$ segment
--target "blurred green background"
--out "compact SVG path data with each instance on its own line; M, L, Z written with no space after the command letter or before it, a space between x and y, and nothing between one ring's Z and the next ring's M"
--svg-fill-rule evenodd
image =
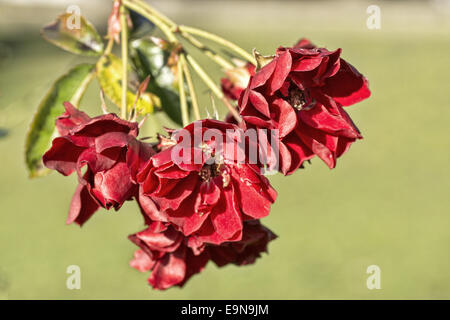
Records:
M270 245L269 252L253 266L217 268L210 263L203 273L192 278L183 289L174 288L164 292L152 291L145 281L148 276L129 267L128 263L136 249L126 236L144 228L136 204L129 202L118 212L99 212L82 228L65 225L67 211L76 183L76 177L64 178L56 173L42 179L28 180L23 155L25 134L35 109L53 81L80 59L47 43L39 37L39 26L51 21L70 4L78 4L84 14L102 31L111 7L110 1L58 1L58 5L47 6L38 1L2 1L0 6L0 299L333 299L407 299L450 298L450 168L450 97L450 1L275 1L153 1L154 5L180 23L201 27L225 36L249 50L255 47L263 54L271 54L278 45L292 45L299 37L307 37L317 44L333 49L343 47L343 56L369 78L373 95L369 100L347 109L366 138L355 144L332 172L318 160L290 177L277 175L270 178L280 195L270 216L262 221L280 237ZM90 88L81 106L92 115L100 113L97 83ZM67 290L66 267L78 264L81 268L81 290ZM368 30L366 8L373 3L381 7L381 30ZM381 268L381 290L368 290L366 268L373 263ZM221 72L207 60L200 59L218 80ZM211 106L205 89L197 80L202 96L202 105ZM158 126L156 118L149 125Z

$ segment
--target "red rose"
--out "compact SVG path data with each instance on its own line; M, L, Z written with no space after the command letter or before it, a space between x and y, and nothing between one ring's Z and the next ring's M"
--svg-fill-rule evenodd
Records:
M267 252L267 243L276 238L274 234L257 221L246 221L244 225L244 233L243 238L240 242L225 243L219 246L205 244L192 237L186 237L171 225L158 222L151 223L147 229L129 236L130 240L141 248L136 252L130 266L142 272L152 271L148 281L153 288L163 290L175 286L181 287L194 275L201 272L210 259L220 267L228 264L245 265L254 263L262 252Z
M279 137L280 171L285 175L293 173L305 161L316 155L320 158L331 168L335 167L336 159L344 153L356 139L362 138L358 130L342 107L355 103L367 98L370 94L367 79L363 76L352 66L340 57L341 49L331 52L324 48L315 48L308 40L301 40L295 48L279 48L273 60L258 71L251 79L249 85L239 100L240 113L248 127L274 129L279 130Z
M56 126L61 136L53 140L51 149L46 152L43 157L43 162L46 167L57 171L66 176L75 171L78 173L79 183L71 203L67 224L74 222L80 225L87 221L99 207L118 210L126 200L130 200L133 196L137 196L138 188L133 179L141 166L149 159L153 152L150 146L136 140L138 133L138 124L119 119L115 114L108 114L92 118L75 108L71 104L65 103L66 112L56 120ZM82 171L86 165L84 173Z
M303 70L296 69L295 71L303 71L304 73L299 73L296 79L306 87L313 82L323 83L325 85L319 85L321 91L343 106L349 106L366 99L370 96L369 84L367 79L362 75L351 65L343 59L340 58L341 49L331 52L324 48L317 48L309 39L301 38L293 48L278 48L277 53L287 50L302 49L309 51L317 51L322 52L318 55L323 56L318 69L312 73L308 74L312 66L308 67L303 66ZM309 56L309 53L303 52L304 56L303 59L308 58L310 64L317 64L318 62L313 62L314 58ZM337 61L332 63L334 54L337 54ZM321 68L329 68L329 74L324 70L320 71ZM330 60L325 60L327 55ZM307 64L309 62L305 61L303 63ZM313 87L317 87L314 83Z
M176 133L176 140L173 145L153 156L142 171L138 175L142 196L151 198L158 206L159 211L157 220L170 222L176 225L186 236L193 235L197 236L199 241L217 244L227 241L239 241L242 237L243 221L262 218L269 214L271 204L275 201L276 193L265 177L261 175L259 168L255 165L249 164L244 152L239 151L239 136L243 135L243 131L234 125L214 120L204 120L194 122ZM149 208L150 215L154 216L154 208ZM144 201L140 202L146 212ZM180 154L184 159L176 159ZM208 137L209 133L216 137Z
M226 72L226 77L221 79L221 84L222 90L226 97L232 100L238 100L242 92L244 91L248 84L250 77L255 74L255 67L252 63L248 63L245 65L241 66L234 69L228 70Z

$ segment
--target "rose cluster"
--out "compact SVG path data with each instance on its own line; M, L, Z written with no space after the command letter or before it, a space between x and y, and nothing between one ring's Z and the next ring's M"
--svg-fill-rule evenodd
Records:
M368 98L370 94L367 79L350 64L340 57L341 49L330 51L324 48L318 48L306 39L301 39L293 48L280 47L271 61L256 72L251 68L240 69L240 81L243 76L248 77L248 85L243 89L239 82L231 77L222 81L222 87L229 98L234 99L239 91L239 110L247 128L279 130L279 169L285 175L291 174L301 167L303 162L317 156L330 168L335 168L337 158L344 154L357 139L362 139L360 132L343 107L349 106Z
M175 286L183 286L190 277L202 271L209 261L220 267L230 264L241 266L251 264L267 250L268 243L276 238L275 234L261 224L260 219L268 215L277 195L263 173L266 166L275 167L285 175L291 174L316 155L332 169L337 160L361 134L343 108L367 98L370 94L367 80L352 65L340 58L341 50L332 51L316 47L306 40L302 40L292 48L279 48L269 63L258 68L250 64L229 72L222 82L223 91L229 98L237 101L242 121L238 123L229 117L224 121L208 119L196 121L179 130L168 130L170 137L159 136L155 143L146 143L138 139L139 124L118 118L115 114L107 114L92 118L65 102L66 112L57 119L56 124L59 134L43 157L44 165L67 176L76 171L78 184L70 206L67 222L82 225L100 208L119 210L125 201L133 200L138 203L146 225L145 229L128 237L138 248L130 265L141 272L150 272L148 283L156 289L165 289ZM277 151L276 157L268 157L265 151L269 148ZM271 132L276 132L275 146L269 144ZM253 130L257 135L248 134Z

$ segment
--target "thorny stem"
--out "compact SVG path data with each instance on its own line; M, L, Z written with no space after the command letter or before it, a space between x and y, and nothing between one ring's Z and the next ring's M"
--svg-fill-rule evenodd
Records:
M212 60L215 62L225 70L229 70L235 68L233 65L218 54L206 46L201 42L197 39L195 38L191 35L185 32L181 32L179 29L180 35L188 41L195 47L202 51L207 56Z
M163 23L170 27L174 32L179 32L181 36L190 42L191 44L205 52L205 54L224 68L227 69L232 69L234 66L211 50L197 39L191 36L193 33L199 36L210 40L228 48L250 62L256 65L256 62L253 56L249 53L235 44L217 35L195 28L184 26L179 26L172 20L143 1L139 0L128 0L124 2L132 2L139 5L147 11L147 13L155 17Z
M184 26L179 26L170 19L143 1L139 0L123 0L122 5L140 14L155 24L165 35L172 44L180 44L174 33L177 32L196 47L202 49L206 55L224 68L229 69L233 67L231 64L208 48L191 35L196 35L210 40L225 47L238 54L248 61L256 65L254 57L243 49L229 41L217 35L195 28ZM240 123L242 119L236 109L224 95L220 89L196 61L193 57L185 52L185 58L204 82L212 91L226 106L232 114L236 120ZM184 70L182 65L183 57L178 62L180 93L180 102L182 109L183 124L188 117L187 110L186 94L183 86L184 82L183 74ZM186 105L185 111L183 105Z
M192 103L192 106L196 120L200 120L201 118L197 97L191 74L189 68L188 64L187 64L185 55L183 52L180 56L180 60L182 60L183 70L185 76L189 91Z
M172 29L176 30L178 29L183 37L187 34L191 34L208 39L221 45L228 48L238 54L246 60L256 65L255 58L249 53L237 45L221 37L210 32L191 27L185 26L179 26L172 20L151 6L147 3L141 0L129 0L144 7L149 13L168 25ZM186 40L191 41L187 37Z
M242 120L242 119L234 106L230 103L221 90L197 62L193 57L186 53L186 59L203 81L211 90L225 105L229 110L237 121L239 124Z
M186 59L203 81L213 92L218 98L222 99L223 95L222 91L220 89L209 76L198 63L192 56L186 53Z
M120 8L121 37L122 61L122 90L121 117L125 120L127 113L127 106L128 74L128 24L127 26L126 8L122 5Z

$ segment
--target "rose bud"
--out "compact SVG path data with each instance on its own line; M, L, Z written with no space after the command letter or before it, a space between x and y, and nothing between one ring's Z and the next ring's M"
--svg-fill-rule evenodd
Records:
M363 76L352 66L340 57L341 50L329 51L324 48L315 48L307 39L303 39L293 48L279 48L273 59L262 67L251 79L239 102L240 113L248 128L265 128L279 131L279 168L282 173L287 175L292 173L301 166L303 162L312 158L316 155L320 158L331 168L335 167L337 158L347 151L351 144L357 139L362 138L359 131L342 107L350 105L365 99L370 96L367 79Z
M114 114L108 114L92 118L74 107L66 101L65 106L66 112L56 120L56 126L61 136L54 139L51 148L43 155L43 162L45 166L67 176L76 171L78 175L79 184L73 197L70 208L67 223L75 222L80 225L84 224L99 207L107 209L113 208L117 211L126 200L130 200L138 194L138 187L134 180L137 173L153 153L151 147L137 140L138 130L138 124L120 119Z
M137 177L141 187L141 197L149 197L156 203L160 211L158 220L173 223L187 236L196 235L199 241L217 244L227 241L239 241L242 237L243 221L262 218L269 214L271 204L276 200L276 193L267 179L262 175L256 164L251 164L245 151L241 149L243 131L235 125L215 120L197 121L174 133L176 144L154 155ZM153 212L152 207L148 211Z

